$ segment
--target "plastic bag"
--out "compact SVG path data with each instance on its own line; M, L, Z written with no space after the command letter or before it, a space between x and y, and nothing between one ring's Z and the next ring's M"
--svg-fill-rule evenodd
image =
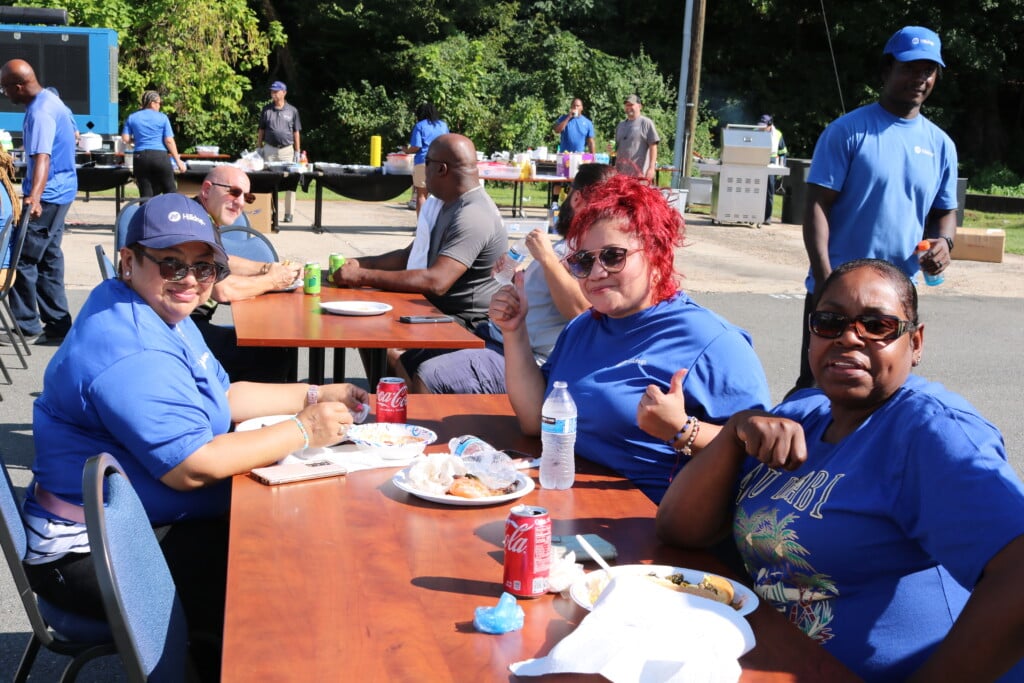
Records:
M259 151L257 150L252 151L244 150L239 160L235 165L247 171L264 171L265 163Z

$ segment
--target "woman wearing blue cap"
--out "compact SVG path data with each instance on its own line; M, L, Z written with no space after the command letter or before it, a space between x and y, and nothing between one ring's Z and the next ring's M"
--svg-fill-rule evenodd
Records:
M87 458L106 451L119 461L139 495L157 532L192 628L220 634L223 614L230 476L276 462L298 448L336 443L352 421L351 411L369 400L366 391L348 384L331 385L232 383L188 315L209 297L214 283L227 275L227 256L203 206L179 194L164 194L149 200L139 209L129 225L118 278L107 280L93 290L63 344L45 370L43 392L34 405L35 475L24 504L26 521L31 530L26 561L35 592L66 610L103 619L104 611L90 561L82 504L82 472ZM290 420L252 431L230 432L232 423L273 414L295 414Z

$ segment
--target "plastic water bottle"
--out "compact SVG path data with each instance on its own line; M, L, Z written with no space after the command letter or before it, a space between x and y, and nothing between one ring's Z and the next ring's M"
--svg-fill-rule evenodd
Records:
M944 275L940 273L938 274L932 274L927 272L922 269L922 275L927 286L936 286L941 285L944 281ZM924 253L930 248L930 242L927 240L921 240L917 246L917 252L919 260Z
M574 452L577 424L577 409L565 382L555 381L551 392L542 406L541 428L542 452L540 471L540 482L542 487L553 489L567 489L572 487L575 477L575 467Z
M449 450L451 454L462 457L495 450L491 445L478 437L471 435L464 435L450 439L449 444Z
M553 202L549 208L548 218L549 228L549 234L557 234L557 225L559 218L560 207L558 202Z
M505 286L511 284L515 272L518 268L526 259L528 252L524 237L511 245L504 258L504 262L501 269L495 273L493 277L500 285Z

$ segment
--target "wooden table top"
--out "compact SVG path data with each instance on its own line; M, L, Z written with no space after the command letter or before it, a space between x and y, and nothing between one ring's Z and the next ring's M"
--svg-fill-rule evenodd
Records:
M398 322L401 315L439 315L440 311L420 294L388 292L366 289L340 288L324 284L318 296L304 294L301 287L293 292L268 294L231 303L232 313L239 345L284 347L385 349L392 348L483 348L484 341L457 323L409 324ZM320 304L331 301L372 301L392 305L392 310L382 315L370 316L350 316L334 315L322 310Z
M512 503L488 507L450 507L427 502L400 491L390 481L396 469L382 469L268 488L241 474L233 482L223 673L223 681L489 681L514 679L506 667L514 661L545 655L587 615L568 599L553 595L518 602L526 612L524 629L499 636L477 633L472 626L474 607L495 604L502 591L502 545L505 521ZM604 473L581 473L570 491L535 490L519 501L548 508L555 534L597 533L618 547L618 563L653 562L725 572L709 553L683 551L660 545L653 534L654 505L626 480ZM783 616L763 604L749 618L759 644L741 660L744 681L843 681L857 679L827 652L790 625ZM409 396L409 421L435 429L440 439L430 450L446 450L447 439L462 434L478 434L498 447L539 454L539 440L521 436L506 395Z

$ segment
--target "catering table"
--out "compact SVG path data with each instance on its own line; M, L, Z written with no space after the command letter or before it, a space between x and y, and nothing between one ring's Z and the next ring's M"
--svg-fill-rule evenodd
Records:
M368 351L367 379L372 390L386 370L386 353L388 348L483 348L484 341L457 323L409 324L398 322L401 315L439 315L439 311L423 295L364 289L341 288L324 284L319 296L305 295L300 288L293 292L268 294L233 302L231 307L238 344L244 346L309 347L310 366L309 373L310 381L318 384L324 381L324 354L326 348L357 348ZM346 316L330 314L321 309L321 301L370 301L391 305L392 310L382 315L368 316ZM336 354L334 381L341 381L344 363Z
M555 199L559 185L570 182L568 178L558 175L536 175L526 178L497 175L481 175L482 180L496 182L507 182L512 184L513 194L511 208L511 216L517 218L526 218L524 207L525 184L530 183L543 183L546 187L546 194L545 211Z
M412 175L386 174L378 167L317 164L314 171L303 174L303 189L307 190L310 182L315 183L315 210L313 230L316 234L322 232L322 213L323 191L324 187L343 196L361 201L387 201L398 197L412 186Z
M278 231L278 192L285 191L295 191L298 187L303 174L284 171L261 170L263 171L247 171L246 173L250 181L250 191L254 193L271 195L271 230ZM209 168L190 170L175 175L180 182L200 184L209 172Z
M518 602L526 612L524 629L499 636L477 633L471 624L475 606L494 605L501 593L503 532L511 503L486 507L451 507L420 500L396 488L391 481L396 469L375 469L333 478L268 487L243 474L233 478L222 677L225 683L248 681L494 681L515 679L506 668L512 662L544 655L579 624L587 612L555 594ZM579 461L582 471L572 490L535 490L518 501L549 509L555 534L596 533L617 546L619 563L651 562L722 572L726 571L709 553L684 551L660 545L653 532L654 505L627 481ZM758 645L741 659L743 681L853 681L856 677L791 623L764 603L748 617ZM436 430L439 441L428 450L445 450L448 438L475 433L498 447L539 454L539 440L521 436L506 395L410 395L408 409L409 421ZM559 681L581 678L561 675Z

